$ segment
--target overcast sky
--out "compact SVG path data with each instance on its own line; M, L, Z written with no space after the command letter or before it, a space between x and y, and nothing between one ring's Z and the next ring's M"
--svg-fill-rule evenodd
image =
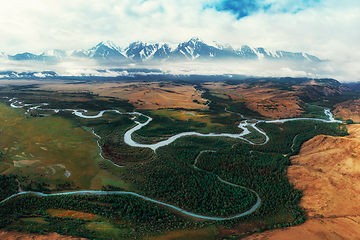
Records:
M37 54L50 49L61 49L65 50L82 49L87 49L104 40L111 40L116 44L122 46L134 41L161 42L177 43L186 41L195 36L207 41L216 41L220 43L228 43L234 46L248 45L252 47L263 47L267 49L310 53L320 58L340 62L356 74L360 72L358 65L353 63L360 62L360 0L201 0L54 0L24 0L8 1L2 0L0 11L0 52L14 54L27 51Z

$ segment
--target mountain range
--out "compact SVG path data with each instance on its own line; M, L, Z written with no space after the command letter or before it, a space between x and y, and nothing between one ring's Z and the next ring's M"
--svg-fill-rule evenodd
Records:
M117 46L112 42L108 40L100 43L93 47L87 50L76 50L69 52L61 50L50 50L37 55L27 52L14 55L8 55L0 51L0 59L7 59L17 61L34 60L49 63L63 61L69 58L83 58L94 59L100 61L116 61L139 62L150 62L179 61L210 60L214 61L233 60L260 60L264 59L273 60L287 60L311 62L321 62L321 60L315 56L301 52L296 53L278 50L278 51L267 50L263 48L254 48L244 45L240 48L236 49L229 45L221 45L216 43L208 44L197 38L193 38L188 41L181 43L176 46L165 43L156 43L152 44L139 41L129 44L129 46L123 49Z

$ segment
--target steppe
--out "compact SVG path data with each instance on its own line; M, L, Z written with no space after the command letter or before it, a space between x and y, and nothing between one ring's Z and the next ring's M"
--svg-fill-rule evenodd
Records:
M118 82L114 83L109 82L105 83L90 83L76 84L54 83L50 83L39 86L39 89L50 91L66 91L70 92L77 91L86 91L102 96L112 97L129 100L136 108L141 109L175 108L203 109L208 107L204 104L198 104L197 102L207 103L205 102L207 101L201 98L201 92L196 90L193 86L180 84L161 82Z

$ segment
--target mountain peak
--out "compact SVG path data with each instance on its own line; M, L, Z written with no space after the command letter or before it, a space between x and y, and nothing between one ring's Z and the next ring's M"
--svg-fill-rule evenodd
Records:
M130 44L129 47L126 48L126 56L136 61L141 61L148 60L153 57L154 54L159 50L160 46L158 43L153 44L145 43L141 41L137 41Z
M8 59L8 55L4 52L0 52L0 58L4 59Z
M66 57L67 55L68 54L64 51L59 49L53 49L55 50L50 50L42 53L41 55L40 53L40 56L49 57L54 57L58 59L61 59Z
M134 42L125 47L121 48L109 40L103 41L90 49L86 50L76 50L71 53L67 53L61 50L53 50L47 51L39 55L35 55L30 53L25 53L9 56L5 53L0 53L0 59L19 60L36 60L46 62L50 61L55 63L68 57L83 58L90 58L100 60L104 60L115 61L119 60L124 61L158 61L162 62L167 60L171 61L206 60L216 61L225 60L260 60L264 59L271 60L286 60L295 61L318 62L322 61L315 56L300 52L296 53L277 50L278 51L268 50L261 47L253 48L245 45L240 48L234 49L231 45L227 44L222 45L208 40L204 41L198 37L193 37L188 41L182 42L177 45L166 43L148 43L140 41Z
M148 45L148 44L141 41L138 41L130 43L130 46L129 44L128 48L136 46L144 46Z
M115 44L113 44L115 43L109 40L104 41L100 42L97 46L99 47L101 46L105 46L111 49L116 50L120 50L120 48Z
M199 38L197 37L193 37L187 42L191 43L189 42L199 43L197 42L205 43Z

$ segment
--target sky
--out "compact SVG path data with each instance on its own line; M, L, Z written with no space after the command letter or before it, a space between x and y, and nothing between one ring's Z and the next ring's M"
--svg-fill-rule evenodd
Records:
M224 44L230 44L235 47L246 45L253 47L263 47L270 50L282 50L296 52L306 52L322 59L329 59L335 64L327 66L329 72L349 71L349 78L356 81L356 76L360 75L360 34L360 0L200 0L64 0L60 1L52 0L23 0L9 1L1 0L0 17L0 52L5 52L11 55L27 51L37 54L52 49L61 49L69 51L75 49L88 49L100 42L106 40L112 40L116 45L125 46L134 41L155 42L168 42L174 44L186 41L195 36L207 41L214 41Z

